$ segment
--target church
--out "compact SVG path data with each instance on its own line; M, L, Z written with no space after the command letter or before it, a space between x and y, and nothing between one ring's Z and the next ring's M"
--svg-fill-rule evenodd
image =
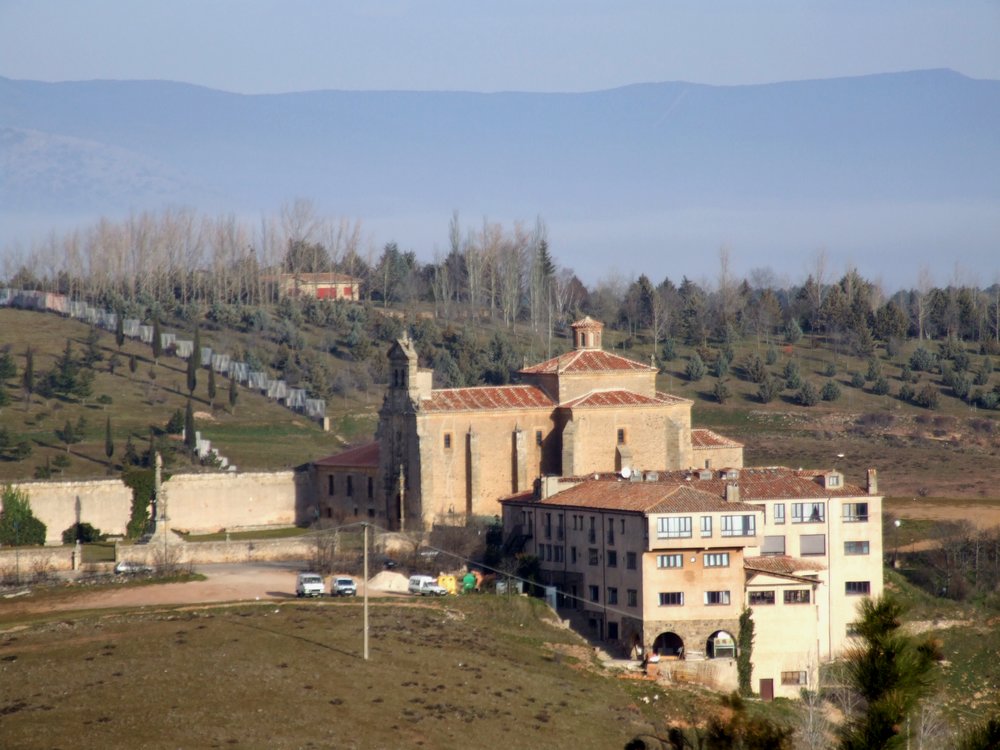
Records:
M545 478L614 473L625 477L635 473L719 467L740 468L743 464L743 446L716 433L691 427L692 401L656 390L656 367L602 349L603 323L586 317L572 324L573 350L518 371L512 385L433 389L433 371L419 366L417 353L407 335L395 342L388 352L390 381L380 412L375 442L314 462L316 497L321 518L367 517L394 529L428 528L435 524L460 524L472 516L499 516L501 498L535 490Z

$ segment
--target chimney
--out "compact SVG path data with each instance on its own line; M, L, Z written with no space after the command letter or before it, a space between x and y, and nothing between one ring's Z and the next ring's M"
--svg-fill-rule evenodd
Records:
M739 484L734 482L726 484L725 500L729 503L738 503L740 500Z
M877 471L873 468L869 468L867 471L867 493L870 497L878 494L877 476Z

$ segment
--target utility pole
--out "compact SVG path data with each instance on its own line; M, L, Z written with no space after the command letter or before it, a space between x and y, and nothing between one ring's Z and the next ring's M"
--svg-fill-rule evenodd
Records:
M366 662L369 658L369 619L368 596L367 583L368 585L368 539L369 523L363 523L364 535L363 574L363 584L364 588L363 599L363 657Z

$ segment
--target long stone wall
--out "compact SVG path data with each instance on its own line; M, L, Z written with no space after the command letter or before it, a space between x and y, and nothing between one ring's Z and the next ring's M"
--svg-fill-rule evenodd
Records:
M131 544L121 543L116 546L116 561L125 560L155 566L165 561L175 564L242 563L257 561L300 560L309 559L315 549L310 537L290 537L277 539L202 542L173 542L164 547L153 541L148 544Z
M170 528L201 533L259 527L296 525L314 520L316 513L307 472L271 472L204 474L177 474L163 484ZM26 482L16 486L28 494L33 514L46 525L46 544L60 544L62 532L78 521L89 524L110 535L124 535L131 512L132 490L118 479L74 482Z

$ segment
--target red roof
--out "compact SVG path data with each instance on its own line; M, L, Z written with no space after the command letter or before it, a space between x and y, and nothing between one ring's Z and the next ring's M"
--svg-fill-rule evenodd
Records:
M707 429L692 429L691 432L692 449L721 448L742 448L743 444L726 437Z
M656 368L619 355L597 349L574 350L529 367L524 368L519 372L531 374L564 373L606 371L622 371L655 372Z
M761 512L761 508L743 503L728 503L718 495L681 485L665 485L659 482L588 480L537 502L542 505L653 513L741 511L750 513Z
M759 556L744 558L744 568L766 573L773 573L787 575L794 575L800 571L817 571L827 569L822 563L786 556Z
M561 408L600 407L645 406L661 406L665 401L661 399L647 396L631 391L623 389L618 390L594 391L561 404Z
M535 386L525 385L511 385L507 386L487 386L432 390L430 398L420 402L421 409L428 412L449 411L521 409L551 409L556 405L545 393Z
M342 452L315 461L313 465L329 467L355 467L374 468L378 467L379 447L378 441L354 447Z

